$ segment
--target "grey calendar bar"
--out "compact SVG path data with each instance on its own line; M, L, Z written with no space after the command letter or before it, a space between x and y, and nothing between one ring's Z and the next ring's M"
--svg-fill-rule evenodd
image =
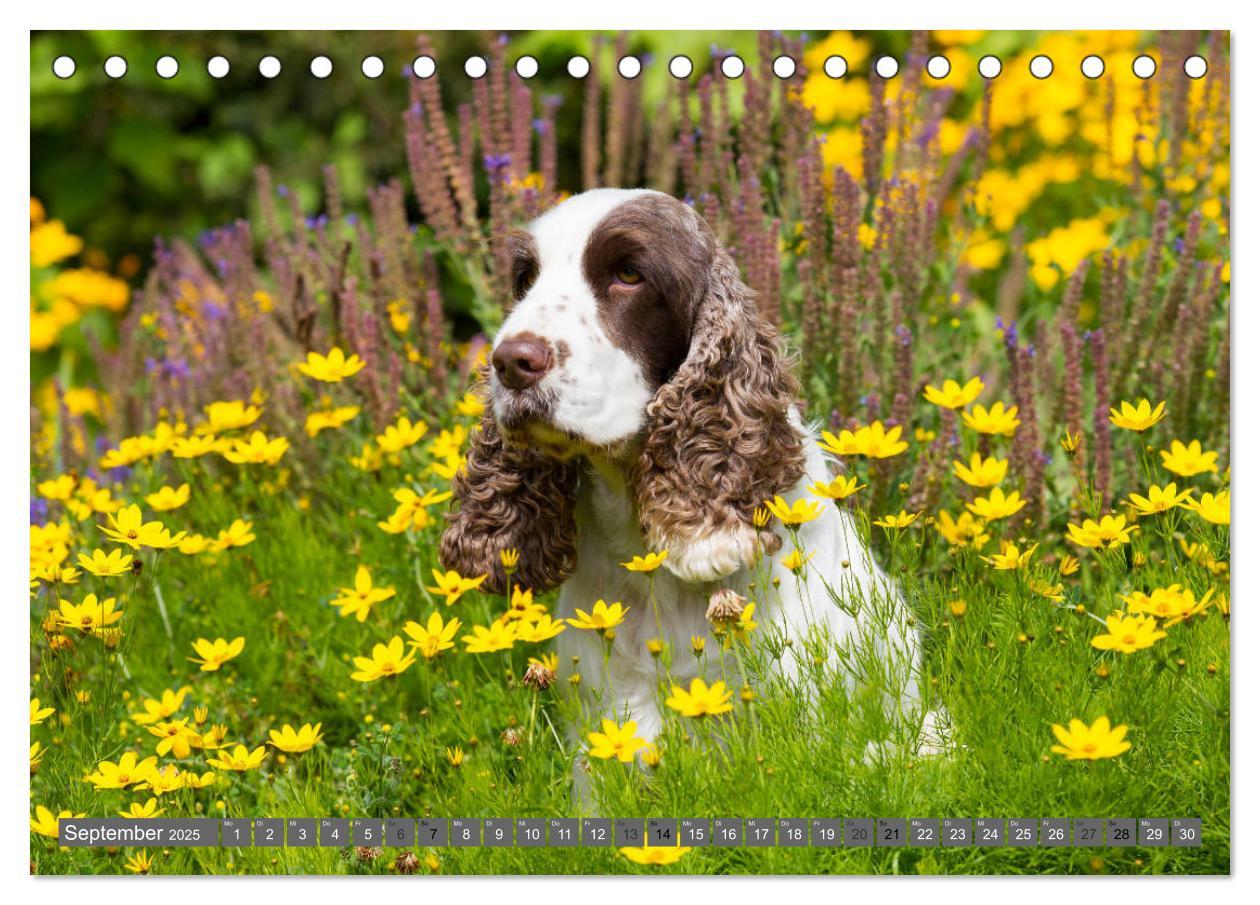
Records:
M438 818L140 818L62 818L59 822L60 844L67 847L312 847L387 846L393 848L432 847L539 847L686 846L760 848L880 848L929 847L947 849L978 847L1138 847L1201 848L1203 829L1201 818L1079 818L840 817L680 818Z

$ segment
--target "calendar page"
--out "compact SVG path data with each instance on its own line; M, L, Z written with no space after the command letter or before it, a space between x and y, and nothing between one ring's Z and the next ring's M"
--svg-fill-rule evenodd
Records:
M40 875L274 875L787 874L1170 875L1230 874L1231 38L1225 31L288 31L35 31L30 33L29 869Z

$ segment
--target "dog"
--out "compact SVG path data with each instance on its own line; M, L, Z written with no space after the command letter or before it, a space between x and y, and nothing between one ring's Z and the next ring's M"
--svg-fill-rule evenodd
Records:
M777 519L756 519L757 509L777 496L809 500L808 486L832 479L822 450L796 411L800 390L781 339L760 314L731 257L696 210L669 195L647 190L597 189L568 198L507 239L514 301L492 345L486 410L453 488L455 498L439 548L443 565L466 575L489 575L483 586L501 594L508 579L499 554L510 547L521 554L511 582L539 593L559 586L558 616L570 617L601 599L628 607L605 663L602 633L570 629L557 637L561 673L575 671L603 717L635 720L639 736L650 742L662 729L659 664L647 643L658 639L674 651L669 678L685 689L694 676L716 681L719 657L690 657L691 637L708 635L707 613L714 598L755 598L755 620L802 652L812 625L828 630L833 661L841 644L862 640L905 677L890 695L890 709L908 712L916 707L918 642L902 598L856 534L849 514L830 502L793 537ZM631 572L622 566L638 554L668 553L655 572ZM800 677L802 657L780 656L776 669L789 681ZM795 548L811 559L793 572L782 561Z

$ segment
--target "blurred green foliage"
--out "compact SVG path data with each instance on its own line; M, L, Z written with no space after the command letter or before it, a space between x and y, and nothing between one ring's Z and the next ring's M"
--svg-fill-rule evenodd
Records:
M360 208L370 185L407 174L401 115L408 104L405 70L417 52L412 32L162 32L36 32L31 39L31 192L56 217L112 259L134 252L146 261L155 235L192 237L204 230L254 213L253 169L269 165L275 181L296 192L306 211L320 208L322 166L336 165L348 209ZM579 181L582 83L566 75L566 62L575 54L591 55L591 32L532 32L512 35L511 62L524 53L537 57L545 93L561 96L557 122L562 187L573 189ZM646 99L655 104L669 87L665 62L676 53L688 54L702 67L715 46L751 55L755 47L755 32L637 32L629 37L628 51L662 63L644 69ZM496 33L442 32L433 35L448 111L471 96L470 81L462 76L462 62L469 54L485 52ZM74 57L79 67L72 79L60 80L51 71L52 60L63 53ZM359 62L368 55L378 55L387 63L383 77L372 81L362 75ZM309 60L322 53L334 61L333 75L323 81L310 76ZM127 75L115 81L104 74L103 62L114 53L128 60ZM282 73L269 81L258 73L258 60L270 53L282 60ZM154 69L158 57L170 54L181 63L176 77L162 80ZM210 78L205 63L216 54L226 56L232 68L224 79ZM606 81L616 67L610 32L599 64Z

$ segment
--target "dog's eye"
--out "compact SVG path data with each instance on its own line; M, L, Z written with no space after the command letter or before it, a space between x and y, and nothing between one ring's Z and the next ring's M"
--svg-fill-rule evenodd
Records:
M637 285L643 281L643 276L638 270L628 265L620 265L614 273L614 277L617 282L626 285Z

